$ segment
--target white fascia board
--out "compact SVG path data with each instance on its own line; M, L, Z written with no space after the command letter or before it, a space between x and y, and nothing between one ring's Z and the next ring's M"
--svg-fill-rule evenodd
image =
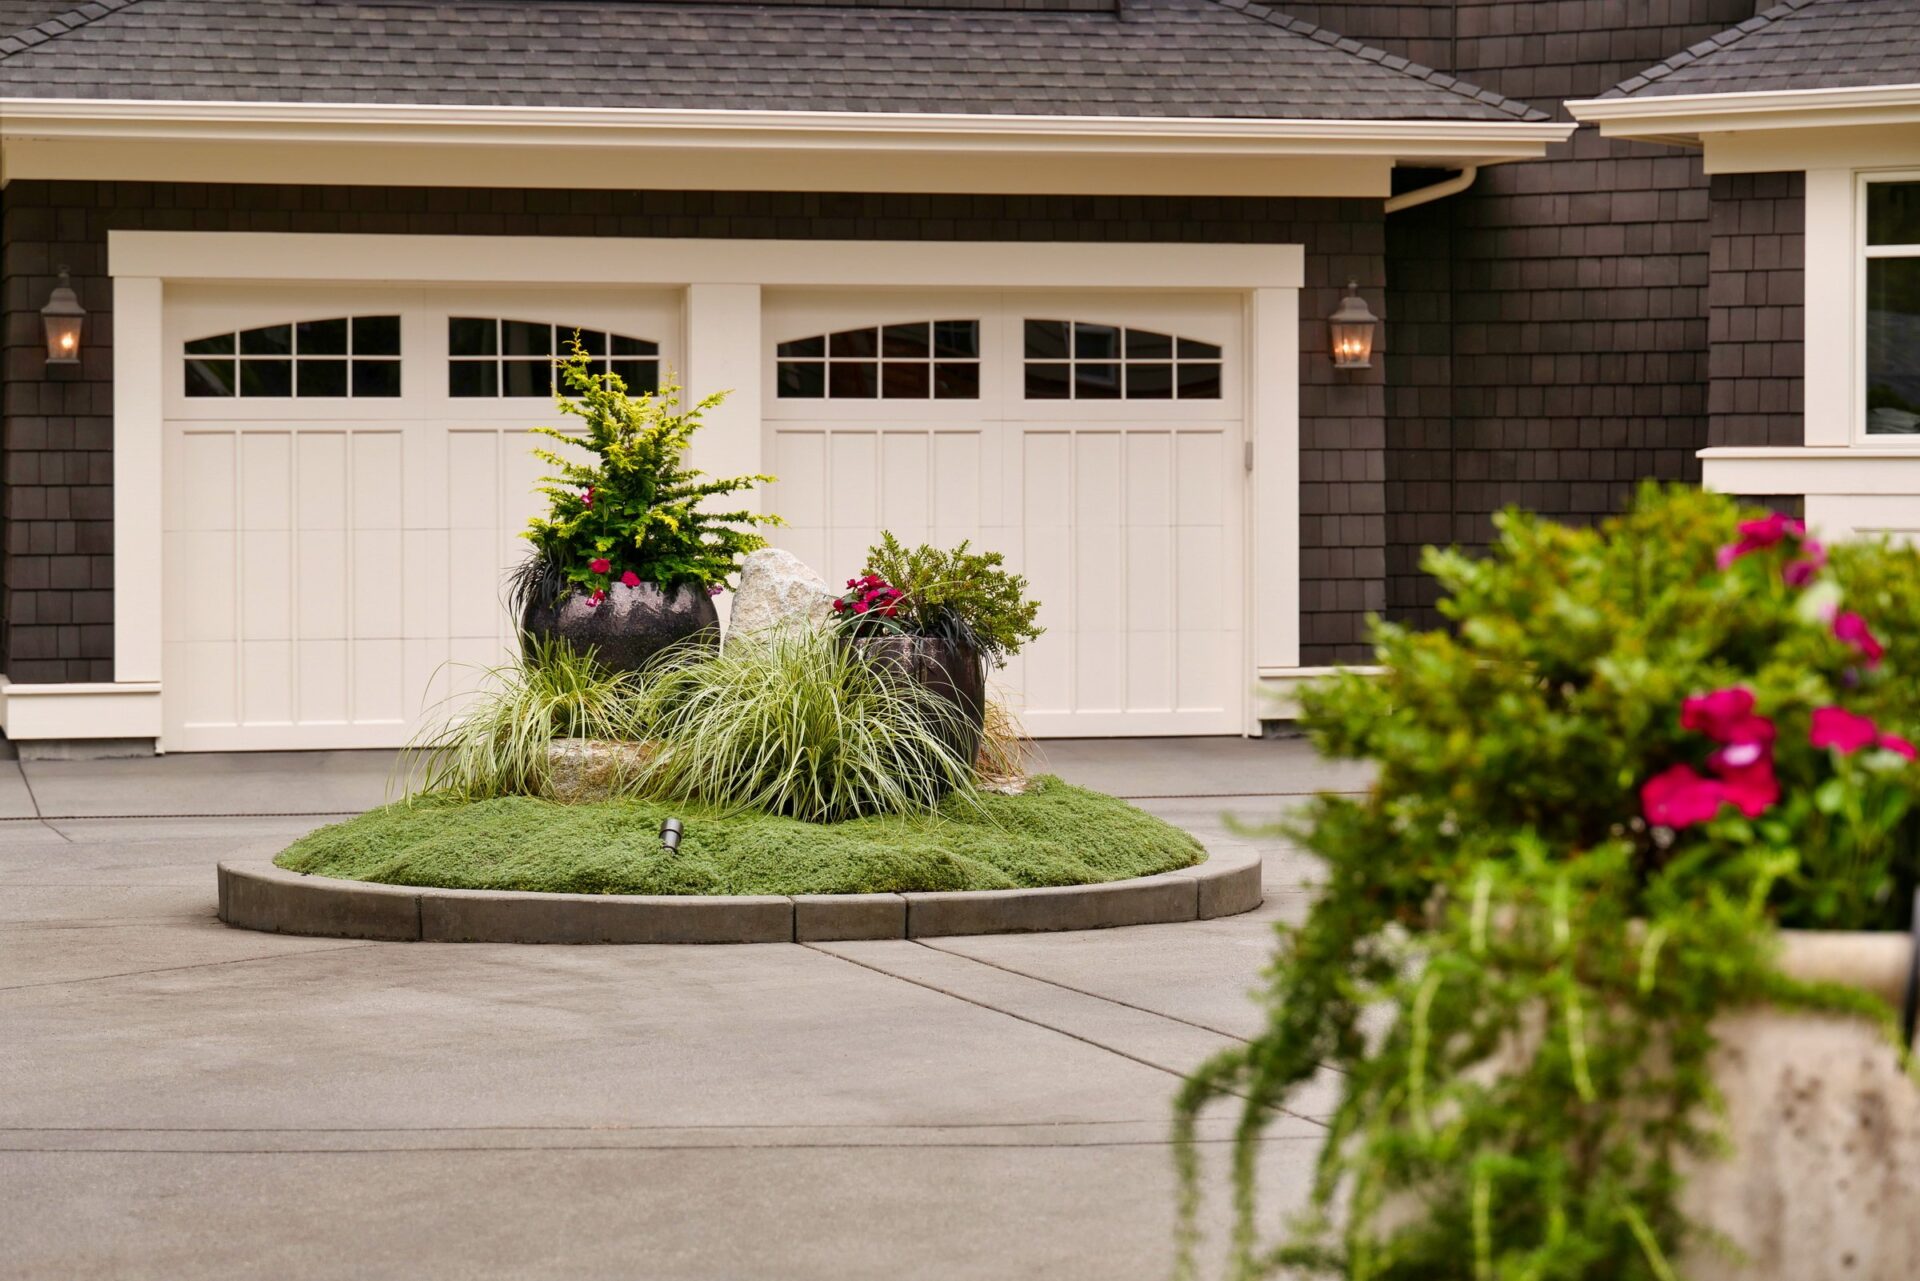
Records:
M52 99L10 99L0 113L0 140L108 139L113 140L536 146L643 146L650 149L794 149L1018 153L1057 151L1261 156L1364 155L1406 159L1481 157L1483 163L1534 157L1571 134L1573 126L1561 122L1312 120L606 108Z
M13 741L128 738L156 739L161 735L160 685L155 682L16 684L0 678L0 728Z
M1759 495L1846 495L1910 497L1920 505L1920 447L1854 447L1716 447L1699 451L1705 487L1723 493Z
M1598 125L1603 136L1688 145L1699 143L1703 135L1741 131L1885 125L1920 123L1920 84L1905 85L1589 99L1570 101L1565 105L1579 123Z

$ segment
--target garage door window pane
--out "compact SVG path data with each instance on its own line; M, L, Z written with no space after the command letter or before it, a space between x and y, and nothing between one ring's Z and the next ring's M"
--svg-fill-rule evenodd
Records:
M354 360L352 364L352 395L357 398L393 398L401 395L401 372L399 361L377 360Z
M500 318L450 317L448 333L449 366L448 387L451 398L543 398L552 395L556 386L555 364L570 355L575 339L590 358L585 372L597 378L614 372L624 381L628 395L655 393L659 387L658 341L570 325Z
M775 343L775 394L782 399L842 398L847 399L977 399L979 395L979 320L919 320L843 330L823 335L804 335Z
M499 394L498 365L492 362L466 361L454 361L449 366L449 395L453 398L497 398Z
M659 388L659 365L657 361L636 361L614 359L610 370L622 380L629 395L636 396L655 393Z
M1869 435L1920 435L1920 258L1879 258L1867 262L1866 375L1866 429Z
M1024 321L1025 394L1028 399L1128 400L1221 399L1223 358L1221 346L1159 331L1098 322L1035 319Z
M508 398L547 397L552 393L552 370L549 361L505 361L502 368L501 394Z
M196 398L241 397L334 399L357 395L398 396L400 387L399 316L318 318L194 338L183 344L185 395ZM360 378L350 379L348 357L364 354L383 367L367 384L377 390L359 392ZM228 359L202 359L215 354Z
M517 321L503 320L501 324L501 351L503 355L512 356L549 355L554 352L553 329L549 326Z

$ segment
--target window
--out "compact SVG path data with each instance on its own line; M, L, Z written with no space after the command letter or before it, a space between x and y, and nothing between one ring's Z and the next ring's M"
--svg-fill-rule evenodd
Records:
M1867 188L1866 337L1866 432L1870 435L1920 435L1920 181L1868 183Z
M978 320L935 320L857 328L777 344L777 396L783 398L872 399L978 399L980 394L980 328Z
M1222 353L1221 346L1143 329L1075 321L1028 319L1024 325L1025 393L1026 399L1083 400L1218 400L1222 394Z
M186 396L198 398L252 397L257 398L389 398L401 395L400 328L398 315L339 318L272 325L191 340L184 344Z
M659 346L657 342L569 326L495 318L452 317L449 321L448 395L455 398L550 398L555 388L555 360L570 351L574 334L592 358L589 371L597 375L610 372L621 378L630 394L654 393L659 387Z

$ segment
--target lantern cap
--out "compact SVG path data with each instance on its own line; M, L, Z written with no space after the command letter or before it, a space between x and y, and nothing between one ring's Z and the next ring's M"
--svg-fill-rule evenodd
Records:
M1347 284L1348 293L1342 300L1340 307L1330 318L1332 324L1377 324L1378 319L1360 294L1357 280L1350 279Z
M76 293L71 286L69 269L63 266L58 269L59 284L52 292L47 303L41 310L41 314L48 317L63 316L83 316L87 313L80 304Z

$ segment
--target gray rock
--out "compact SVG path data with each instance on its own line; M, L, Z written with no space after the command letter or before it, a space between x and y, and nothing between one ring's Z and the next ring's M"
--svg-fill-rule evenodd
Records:
M832 602L838 596L820 576L789 551L767 547L749 554L742 563L739 587L734 597L727 633L729 639L779 627L820 622L830 619Z
M553 740L549 747L549 780L547 799L570 804L607 799L641 774L650 762L656 749L653 743L621 742L570 738Z

